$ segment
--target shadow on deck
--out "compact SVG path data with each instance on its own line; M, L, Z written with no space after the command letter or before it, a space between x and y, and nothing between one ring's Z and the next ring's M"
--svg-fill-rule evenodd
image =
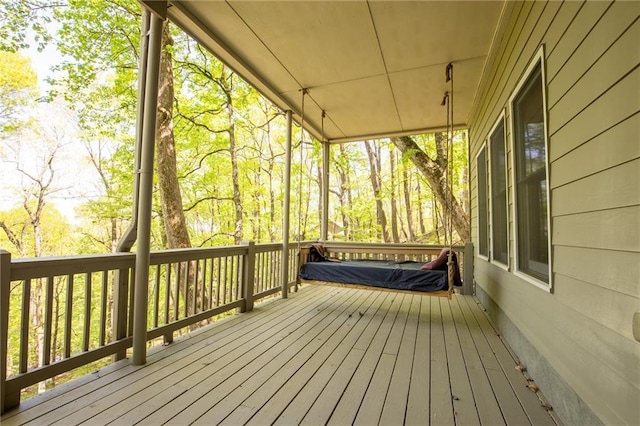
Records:
M545 407L541 395L532 391L526 376L515 368L517 363L473 296L454 295L452 299L411 294L306 285L287 300L280 299L257 306L253 312L236 315L150 352L145 366L132 366L127 359L26 401L1 417L2 425L32 424L137 424L357 424L475 424L554 425L556 421Z

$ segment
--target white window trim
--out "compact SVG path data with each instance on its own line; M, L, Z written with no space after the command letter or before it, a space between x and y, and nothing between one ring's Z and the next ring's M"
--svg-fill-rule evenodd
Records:
M512 170L511 171L511 186L513 227L514 247L514 274L520 278L549 293L553 293L553 254L551 241L553 236L552 229L550 182L549 144L548 129L547 95L545 51L545 45L542 44L523 73L517 85L510 96L508 104L511 128L510 137ZM531 73L538 63L540 63L541 69L542 85L544 133L545 143L546 172L547 186L546 184L547 200L548 250L549 262L548 267L549 279L549 283L544 282L535 278L524 272L520 271L518 263L519 256L518 249L518 236L516 231L518 224L515 168L516 170L515 155L515 147L513 102L528 79Z
M480 222L479 193L479 186L478 179L479 175L477 166L478 164L478 158L483 149L485 150L485 159L487 171L487 185L490 185L490 182L488 174L489 170L488 169L489 164L488 163L489 160L487 156L487 146L486 142L487 141L483 142L475 156L476 174L477 201L478 209L478 240L480 237ZM491 240L490 223L487 223L488 230L487 241L487 245L488 255L486 256L479 252L480 248L479 240L476 246L476 256L486 261L490 261L491 251ZM487 198L487 213L489 213L489 209L490 207ZM490 188L487 188L487 195L489 192ZM489 214L487 218L489 221Z
M491 263L509 272L511 264L510 243L509 211L509 204L508 195L509 189L507 155L507 126L505 109L503 109L489 132L486 144L488 148L488 159L489 167L488 171L489 177L488 181L490 198L489 207L490 237L490 245ZM495 259L493 255L494 251L493 228L493 204L491 200L493 197L493 190L491 178L492 177L491 148L491 138L501 121L503 121L505 137L503 141L505 153L505 168L504 172L506 181L506 186L505 190L507 193L505 211L507 214L506 220L507 242L507 262L506 264Z

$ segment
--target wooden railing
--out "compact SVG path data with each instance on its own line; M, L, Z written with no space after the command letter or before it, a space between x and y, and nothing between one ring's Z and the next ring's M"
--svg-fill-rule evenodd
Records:
M132 344L135 253L22 259L11 259L10 253L0 250L0 407L3 411L19 404L21 390L106 357L125 358ZM282 244L257 244L249 242L239 246L170 250L150 253L147 341L161 338L166 342L172 342L175 331L192 329L211 322L215 317L238 310L242 312L251 310L255 301L281 292ZM289 251L288 287L296 285L297 261L297 247L292 244ZM16 352L19 347L17 359L10 355Z
M19 404L21 392L28 387L108 357L124 359L132 345L135 253L23 259L12 259L10 253L0 249L0 412ZM255 301L274 295L282 290L282 244L256 244L248 242L238 246L169 250L151 253L148 289L147 326L147 340L171 342L177 331L188 330L210 323L217 317L236 311L251 311ZM377 258L427 261L442 250L442 246L326 242L325 246L332 256L344 258ZM310 241L289 243L288 258L287 289L297 285L297 276L301 247L307 247ZM461 247L456 246L462 268L472 271L467 260L474 258ZM17 359L12 356L19 347Z

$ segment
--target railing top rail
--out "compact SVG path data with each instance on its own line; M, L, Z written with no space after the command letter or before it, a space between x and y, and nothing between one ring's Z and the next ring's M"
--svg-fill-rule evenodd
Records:
M239 246L228 246L214 247L194 248L172 249L167 250L150 252L150 264L153 265L175 262L214 257L230 256L241 255L247 252L247 246L237 245Z
M135 253L105 253L101 254L44 257L32 258L12 258L11 263L10 281L12 281L73 274L99 272L107 270L127 269L135 266ZM247 253L247 247L243 245L232 246L174 249L150 252L150 265L155 265L167 263L214 257L233 256L241 255ZM256 252L265 252L282 249L282 243L256 244Z
M255 245L255 251L258 253L262 252L266 252L278 250L282 250L283 243L261 243Z
M107 270L123 269L133 267L135 263L135 253L111 253L109 254L69 256L56 257L22 258L12 259L11 265L10 278L11 281L72 274L97 272Z
M445 245L423 244L411 243L390 243L368 242L370 243L352 242L328 241L323 243L324 246L329 249L333 248L346 249L352 248L357 249L388 249L411 250L440 250L446 247ZM464 249L464 245L453 245L452 248L459 250Z

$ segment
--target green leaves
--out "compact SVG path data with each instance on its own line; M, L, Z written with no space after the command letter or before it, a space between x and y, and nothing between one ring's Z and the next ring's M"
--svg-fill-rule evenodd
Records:
M54 7L54 3L46 0L2 0L0 3L0 51L16 52L21 49L26 49L29 45L29 33L32 33L35 42L38 49L42 50L47 43L51 41L52 37L47 29L46 24L51 22L50 8Z
M28 118L24 111L28 106L34 102L37 96L37 77L29 59L18 53L0 51L0 130L5 131L9 131L17 129L23 121Z

